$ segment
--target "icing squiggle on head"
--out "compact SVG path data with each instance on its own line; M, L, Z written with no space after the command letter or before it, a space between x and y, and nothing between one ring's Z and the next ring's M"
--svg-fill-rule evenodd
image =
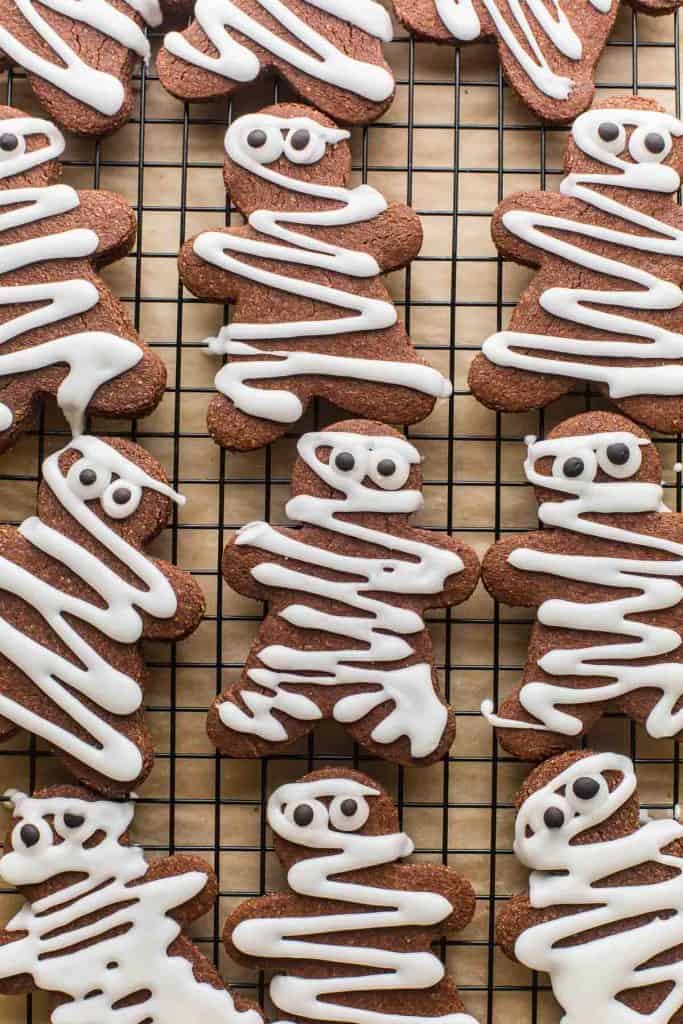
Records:
M618 635L624 640L582 648L562 647L548 651L537 663L544 673L554 677L605 680L597 684L575 687L538 680L525 683L518 694L521 705L534 719L533 723L494 716L489 700L481 708L495 727L559 732L565 735L578 735L583 727L581 720L562 707L608 701L648 687L662 694L647 718L646 729L654 737L671 737L683 729L683 664L667 658L681 646L682 638L676 630L636 618L677 607L683 599L683 545L668 538L624 528L616 522L597 521L589 516L666 512L660 484L629 479L641 468L642 448L651 442L626 431L551 439L530 444L525 469L528 481L534 485L568 496L562 501L546 501L539 507L539 520L546 526L624 544L624 557L568 554L523 548L514 549L508 563L517 569L617 590L637 591L632 595L583 603L555 598L546 600L538 609L538 622L552 628ZM631 546L650 549L670 557L648 559L627 557ZM537 471L538 460L553 458L551 475ZM595 480L599 470L613 478L607 481Z
M371 692L349 694L337 701L332 716L341 723L355 723L389 700L394 706L370 734L375 742L390 744L405 736L409 739L412 758L426 758L438 748L447 724L447 711L434 690L431 663L414 660L415 652L407 638L425 631L422 614L392 602L396 595L440 595L448 578L464 570L462 559L452 551L349 519L348 514L373 513L408 515L423 507L421 491L404 489L412 466L420 462L419 452L406 439L327 431L303 435L298 446L299 455L321 480L343 496L326 498L300 494L290 500L285 511L290 519L378 549L375 554L341 554L334 547L319 547L279 532L266 523L251 523L241 529L235 542L281 558L283 562L260 561L250 572L259 583L301 596L301 602L286 605L278 615L296 628L327 633L353 642L341 649L297 649L280 643L258 650L259 666L248 669L249 678L268 692L238 691L246 711L229 699L217 705L224 726L274 742L287 740L287 729L273 712L280 711L306 722L322 717L315 702L291 689L292 685L329 686L368 684L377 687ZM311 595L345 606L352 614L332 614L307 601ZM343 574L347 579L329 579L329 571ZM293 562L305 563L307 572L293 567Z
M211 352L233 356L266 357L230 362L217 373L215 386L241 410L249 415L283 423L296 422L304 412L300 399L288 391L260 389L244 382L287 378L309 374L396 385L437 397L448 397L452 386L437 370L419 363L369 359L290 349L259 348L251 342L335 337L365 331L378 331L394 326L398 318L393 303L265 269L255 263L241 261L241 256L327 270L361 279L374 278L382 272L371 254L334 245L295 228L337 227L370 222L388 208L385 198L368 184L349 189L288 177L268 166L284 155L295 165L313 165L321 160L328 147L348 138L349 132L329 128L308 117L282 118L260 113L239 118L226 133L225 146L228 158L251 174L297 194L330 201L336 208L306 212L258 210L249 215L249 225L273 242L220 232L203 232L194 241L194 253L207 262L226 271L278 291L346 311L351 314L334 319L269 323L233 323L222 328L217 338L206 339Z
M605 242L636 252L683 258L683 231L624 202L618 201L599 186L669 194L680 188L680 177L674 168L664 163L672 148L672 139L683 137L683 121L658 111L607 108L588 111L575 120L572 139L583 153L610 169L603 173L577 173L568 175L561 184L561 194L581 201L600 214L607 214L639 230L626 231L593 223L585 219L572 219L530 210L510 209L501 218L505 229L525 243L576 266L628 284L632 287L621 291L554 286L545 290L538 301L543 309L557 319L596 330L598 337L553 336L508 330L495 333L483 343L482 352L493 364L522 370L605 384L612 399L641 395L672 396L683 395L683 333L658 323L614 312L614 308L659 314L683 308L683 292L677 283L663 279L654 272L602 254ZM561 238L564 233L587 239L587 248ZM625 336L625 340L602 340L600 331ZM631 361L650 361L644 365L619 365ZM598 251L589 248L591 242L598 243ZM630 159L622 157L627 147Z

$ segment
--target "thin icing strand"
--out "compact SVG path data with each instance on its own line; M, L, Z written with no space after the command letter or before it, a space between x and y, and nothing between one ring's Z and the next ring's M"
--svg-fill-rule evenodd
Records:
M624 341L524 333L512 330L498 332L483 342L482 353L494 364L534 372L605 384L612 399L641 395L675 396L683 393L683 334L667 327L610 311L604 307L660 313L683 308L683 292L678 285L652 272L565 240L556 233L577 235L597 243L600 251L606 242L641 253L683 258L683 231L619 201L592 185L669 194L680 188L680 177L673 167L660 163L671 153L672 137L683 137L683 121L657 111L604 109L589 110L574 121L573 138L582 153L619 172L569 174L561 184L561 194L583 201L587 207L633 226L638 232L592 224L586 219L573 219L532 211L511 209L502 216L503 227L524 242L579 267L633 285L628 289L616 291L554 286L545 290L539 300L542 309L562 321L624 336ZM599 124L606 121L618 128L617 139L606 143L598 133ZM654 154L644 144L650 132L660 135L663 148ZM626 147L626 126L634 129L627 143L632 162L619 156ZM649 360L651 365L618 365L628 360Z
M270 996L279 1010L298 1019L363 1024L387 1024L398 1019L403 1024L477 1024L472 1017L462 1012L439 1016L415 1016L364 1009L332 997L348 993L425 990L440 983L445 974L441 961L431 952L400 951L360 945L364 931L437 925L450 915L454 907L439 893L386 888L344 881L344 874L387 864L413 853L414 846L407 834L365 835L347 830L361 828L369 816L368 799L378 795L376 790L350 779L329 779L284 785L277 789L268 802L267 820L275 835L289 842L326 852L297 862L288 870L287 881L293 892L318 900L333 900L367 909L354 912L296 917L252 918L240 922L232 933L232 942L244 955L362 968L359 974L305 978L289 974L277 974L270 983ZM302 804L314 812L309 826L297 825L293 811ZM315 938L338 933L354 936L354 944L337 944ZM353 819L345 820L339 804L350 799L358 806ZM322 800L332 798L329 809Z
M0 50L14 63L45 80L75 99L93 108L103 115L114 116L122 107L125 96L123 85L115 76L92 67L82 60L66 40L55 31L39 11L38 6L44 7L76 22L93 28L148 61L151 53L148 40L133 18L106 0L41 0L37 7L35 0L14 0L15 6L37 34L41 37L54 53L54 60L49 60L36 53L14 36L6 26L0 23ZM151 27L157 27L161 24L162 16L159 0L126 0L126 5Z
M616 635L625 639L584 648L561 647L550 651L538 661L539 669L552 676L606 681L578 688L544 681L525 682L518 695L521 706L535 719L532 723L494 716L489 700L481 706L492 726L579 735L583 728L581 720L562 707L609 701L641 689L652 688L662 693L645 722L651 737L672 737L683 729L683 665L667 657L679 649L682 639L678 631L636 618L677 607L683 599L683 544L588 518L596 513L613 515L669 511L663 504L662 486L628 479L641 465L641 447L651 442L624 431L554 439L530 444L524 471L532 485L570 495L565 500L542 503L538 513L542 525L623 544L625 554L621 558L545 552L521 547L513 551L507 561L516 569L613 589L637 592L628 596L581 603L556 598L545 600L538 610L538 621L547 627ZM606 454L610 445L627 445L630 458L620 466L613 465ZM628 558L628 550L635 545L672 556L665 559ZM569 458L581 460L584 467L581 478L568 479L563 476L563 464ZM536 462L549 457L554 458L552 476L536 471ZM616 479L606 482L595 482L598 467Z
M298 226L325 228L370 222L388 208L384 196L366 184L352 190L286 177L256 158L272 163L284 153L295 164L317 164L327 147L350 137L348 132L329 128L310 118L279 118L261 113L239 118L226 133L225 147L228 157L251 174L303 196L328 200L339 207L320 211L294 212L259 210L250 214L249 225L256 231L277 241L268 242L220 232L203 232L194 240L194 252L207 263L258 284L352 313L336 319L269 323L234 323L222 328L217 338L206 339L210 350L218 355L267 357L229 362L216 374L216 388L246 414L282 423L294 423L304 414L300 399L288 391L261 389L244 382L308 375L347 378L401 386L437 397L449 397L452 386L436 369L420 364L337 356L328 353L257 347L249 342L334 337L350 333L387 329L397 322L397 312L392 302L380 300L278 273L241 261L239 256L319 268L361 279L379 276L381 269L372 255L330 244L294 229ZM310 140L307 150L297 151L288 140L301 129L309 132ZM255 129L266 134L267 142L257 150L250 148L247 138Z
M340 723L355 723L389 700L394 707L370 734L374 742L389 744L406 735L413 759L427 757L439 746L447 721L447 711L434 691L431 664L410 662L415 653L406 638L426 629L421 614L391 603L392 595L439 595L449 577L464 570L463 561L454 552L347 520L348 513L410 514L422 508L423 498L418 490L401 490L420 455L408 441L395 437L374 437L328 431L303 435L298 444L299 456L324 482L344 496L338 499L299 495L290 500L285 510L291 520L330 531L330 535L349 538L381 548L386 554L353 556L313 545L276 531L268 523L250 523L239 531L235 543L311 567L305 572L286 565L262 560L250 573L262 585L301 595L301 603L289 604L278 613L284 621L296 627L352 640L356 646L337 650L296 649L282 644L267 646L257 653L262 666L249 669L248 677L273 695L247 690L238 691L247 712L228 699L217 706L220 719L226 727L274 742L286 741L288 732L273 712L280 711L305 722L320 719L321 713L314 701L288 688L297 683L308 686L375 684L376 691L343 696L334 707L333 717ZM320 596L359 614L339 615L323 611L306 602L309 595ZM334 464L339 453L353 458L353 469L345 473ZM315 570L326 570L353 576L355 580L332 580ZM392 476L383 476L376 468L385 459L396 466ZM322 449L329 452L329 461L322 462L317 452ZM363 482L368 475L376 486L372 488ZM386 594L389 600L368 594Z
M133 782L142 770L142 755L135 744L96 713L98 708L116 715L131 715L142 705L140 682L109 664L73 625L74 620L90 626L119 644L135 644L143 634L142 612L161 619L173 618L177 605L174 589L155 563L95 514L86 502L97 499L108 516L124 519L136 512L144 489L151 489L180 503L184 500L169 487L150 476L110 446L95 437L81 436L62 451L49 456L43 465L43 480L66 513L75 519L96 545L100 545L136 576L138 583L129 583L84 546L32 515L18 529L27 542L61 564L101 599L101 606L56 588L0 554L0 575L3 591L21 599L38 614L70 652L71 658L64 657L0 617L0 655L17 668L90 738L84 739L67 726L57 725L5 694L0 692L0 715L18 727L28 730L100 774L119 782ZM65 477L58 462L65 451L76 451L81 456ZM125 484L131 495L129 503L118 506L111 492ZM78 479L85 468L94 474L94 482L86 487Z
M393 95L394 78L386 68L350 57L291 10L283 0L255 0L264 15L280 24L284 32L302 45L297 46L262 24L231 0L196 0L194 18L217 52L216 56L202 52L178 32L171 32L165 37L164 46L170 53L186 62L234 81L247 82L255 80L261 72L261 61L249 48L229 34L230 30L305 74L374 102L381 102ZM393 40L393 28L387 11L374 0L306 0L310 7L331 14L342 22L385 42Z
M191 961L167 952L182 930L169 913L195 898L206 887L207 875L199 870L144 881L148 866L139 847L125 845L121 840L133 819L133 804L50 797L41 799L13 793L14 815L20 818L12 832L12 850L0 859L0 871L6 882L19 886L41 884L68 872L86 876L32 903L27 901L7 926L7 931L19 933L17 938L0 946L0 978L29 975L38 989L70 997L51 1013L51 1024L136 1024L144 1020L157 1024L180 1024L200 1020L209 1024L262 1024L256 1011L237 1012L229 992L195 979ZM30 847L24 843L21 833L29 825L39 837ZM130 996L147 993L146 998L125 1009L119 1004ZM83 949L72 949L79 943L88 943ZM80 817L81 825L69 824ZM53 826L61 841L54 839Z
M515 943L515 957L530 969L550 973L553 991L564 1011L563 1024L586 1024L587 1020L609 1024L631 1024L646 1020L648 1024L669 1024L683 1004L683 987L680 959L647 967L648 962L676 949L683 941L683 859L665 851L670 843L683 839L683 827L678 821L644 818L642 826L632 833L603 841L577 843L572 840L608 820L635 793L636 781L630 760L607 752L579 760L525 800L516 820L514 851L519 860L532 870L529 889L532 908L542 911L550 907L567 907L567 915L525 929ZM659 984L665 992L658 1007L647 1014L636 1012L616 997L622 993ZM653 863L675 871L672 877L652 883L605 884L603 880ZM593 798L581 799L572 786L577 779L593 781L598 787ZM617 927L613 933L586 940L588 930ZM606 777L606 773L621 773L616 788L609 792ZM547 828L542 817L552 807L556 827ZM654 915L648 923L628 926L643 915Z

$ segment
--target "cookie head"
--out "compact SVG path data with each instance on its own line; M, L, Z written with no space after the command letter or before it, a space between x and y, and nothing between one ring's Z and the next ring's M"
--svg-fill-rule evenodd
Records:
M336 128L333 122L320 113L302 105L289 104L275 106L237 119L228 129L225 139L226 161L224 171L226 185L236 206L247 215L258 209L284 211L288 209L302 210L302 203L307 203L313 209L321 208L326 199L335 200L334 189L343 187L350 172L349 132ZM297 191L290 190L292 181L298 182ZM326 186L332 190L328 197L323 196Z
M44 119L28 116L13 107L0 106L0 189L21 186L39 186L48 184L56 175L56 161L65 149L65 141L63 135L55 125Z

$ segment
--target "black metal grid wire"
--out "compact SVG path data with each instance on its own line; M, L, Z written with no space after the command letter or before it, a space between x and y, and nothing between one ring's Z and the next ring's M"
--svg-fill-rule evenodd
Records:
M140 224L138 245L128 259L130 289L123 296L143 334L148 307L171 310L175 339L153 342L171 366L164 416L134 424L127 433L162 456L174 484L191 498L186 513L175 513L160 548L164 556L191 566L205 586L210 606L197 641L149 652L153 682L147 709L158 743L156 769L141 793L137 819L151 855L195 851L210 860L219 877L220 899L193 935L236 988L265 1002L266 980L239 971L221 955L220 930L229 905L279 884L263 810L273 786L325 763L355 764L390 786L421 857L454 865L474 881L478 898L476 921L463 935L442 944L441 952L458 981L467 1009L481 1021L556 1022L561 1017L544 980L509 965L493 945L495 906L525 880L514 868L511 847L512 797L527 768L502 755L480 717L478 703L520 673L528 620L479 598L431 619L443 686L458 710L459 734L450 758L431 769L403 770L377 762L324 726L288 755L259 762L231 762L215 754L204 739L204 714L210 698L238 670L263 609L237 607L220 584L220 557L230 531L242 523L230 517L235 495L257 495L263 518L278 517L294 446L252 461L214 450L198 419L188 428L183 411L198 400L208 403L215 364L200 385L186 378L186 363L201 345L188 327L196 301L175 282L170 289L156 290L159 260L173 268L178 246L204 219L234 216L229 206L193 201L190 184L196 172L221 174L223 132L233 108L159 104L160 89L153 70L141 68L138 78L140 108L129 127L104 145L68 145L64 180L86 187L116 187L117 177L135 172L132 200ZM532 507L522 505L527 491L520 471L524 436L596 402L588 389L575 394L536 417L482 416L465 390L463 364L485 334L503 325L517 292L509 289L506 264L492 252L471 254L467 223L476 217L478 238L486 238L491 208L473 207L463 195L472 180L495 181L497 202L519 178L518 188L552 187L561 169L561 133L541 129L513 98L493 60L480 67L481 49L443 52L399 34L389 53L398 73L399 99L380 124L356 131L355 170L362 180L403 182L403 198L431 223L447 219L450 253L422 255L393 287L399 308L420 349L429 351L457 384L446 414L408 432L429 455L425 499L439 509L435 526L458 534L482 550L505 532L534 527ZM646 91L681 113L679 18L660 19L653 40L651 20L627 11L606 51L611 80L598 79L602 91ZM646 805L669 813L679 801L679 758L673 744L646 742L640 732L616 717L599 727L596 744L629 751L640 767ZM15 524L29 512L44 454L68 439L63 423L49 410L17 453L0 461L0 507L17 509L10 496L18 492L21 514L2 513ZM0 750L3 783L32 788L60 776L54 758L22 736ZM46 1002L39 996L0 1002L0 1021L47 1020ZM451 131L453 143L448 162L416 159L418 133ZM420 264L447 265L447 297L415 296ZM192 488L214 488L215 518L193 519ZM415 197L423 173L454 186L427 206ZM423 315L436 309L448 318L444 342L430 345ZM275 82L258 99L247 91L238 100L240 114L288 94ZM7 75L6 102L32 106L22 74ZM174 226L155 244L146 243L148 222L159 215L171 217ZM641 73L642 58L655 52L671 77L655 81ZM195 159L192 141L196 128L212 132L212 158ZM171 174L175 188L148 196L147 181L156 174ZM339 414L317 404L305 427L331 423ZM459 454L485 451L475 474L459 469ZM669 464L682 459L681 439L661 441ZM174 133L170 157L152 141L160 127ZM495 160L480 159L478 141L495 135ZM477 299L475 281L494 269L490 293ZM508 155L509 143L523 136L527 143L523 159ZM670 498L681 511L681 493L669 472ZM486 511L463 518L459 510L470 502ZM472 328L475 313L483 326L475 338ZM397 160L393 139L400 140L401 160Z

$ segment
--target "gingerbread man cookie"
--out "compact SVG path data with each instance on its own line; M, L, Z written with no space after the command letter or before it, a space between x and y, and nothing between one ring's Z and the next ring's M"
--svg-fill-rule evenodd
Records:
M100 136L116 130L130 117L133 105L132 76L138 59L150 61L150 45L144 27L159 28L165 13L186 14L191 8L191 0L0 0L0 66L16 66L25 70L34 94L51 118L66 129L84 135Z
M145 450L129 441L82 436L45 460L36 516L26 519L19 528L0 526L0 740L23 728L48 742L78 779L107 794L127 794L148 775L152 762L152 747L141 708L145 670L138 644L143 637L158 640L180 639L197 627L204 610L203 595L191 576L171 564L145 556L142 548L166 526L172 501L183 501L168 485L162 468Z
M403 763L432 763L449 750L455 731L455 715L439 693L430 637L422 616L426 608L454 606L468 598L477 583L479 566L475 551L454 537L411 527L409 517L422 508L420 454L410 442L383 424L351 420L300 438L287 515L302 526L284 529L257 522L243 526L226 549L222 569L227 582L240 593L269 603L268 613L250 653L242 678L216 702L209 714L209 735L220 749L235 756L261 756L279 751L309 732L316 721L326 717L341 722L358 742L378 756Z
M382 44L393 40L393 28L389 14L378 0L202 0L195 0L194 19L187 31L167 33L156 63L162 85L173 95L188 101L203 101L220 97L228 98L269 71L278 74L303 100L345 124L364 124L374 121L392 104L395 88L394 78L382 52Z
M590 106L595 90L595 69L614 25L618 12L619 0L555 0L550 6L542 0L528 0L524 5L510 0L392 0L396 13L407 29L419 36L439 43L464 44L491 38L497 43L499 59L506 79L519 96L540 119L553 123L567 123ZM632 7L652 15L669 14L680 5L680 0L628 0Z
M505 750L526 759L539 760L571 745L610 708L624 712L658 738L680 738L683 728L683 517L663 505L662 469L658 451L642 429L616 414L594 412L580 415L561 424L543 441L531 440L525 465L527 479L538 491L540 521L547 529L503 539L488 551L482 567L483 581L493 597L507 604L538 608L538 620L532 631L521 686L494 716L488 703L484 706Z
M263 1024L259 1008L229 993L215 968L182 932L210 909L217 895L217 880L208 865L198 857L177 854L146 863L141 848L129 845L128 830L134 816L134 804L101 800L86 789L63 786L50 788L31 796L10 792L13 814L0 867L1 876L20 891L27 901L0 934L0 992L14 995L39 990L51 992L55 1005L50 1018L52 1024L83 1024L87 1021L162 1024L202 1021L206 1024Z
M64 148L64 138L52 123L27 116L11 107L0 107L0 451L7 449L32 422L43 395L55 396L74 433L82 432L86 413L115 418L143 415L155 407L163 395L167 375L162 360L140 341L123 307L98 275L98 269L126 254L135 240L136 222L128 203L117 194L100 190L78 191L56 181L60 173L58 158Z
M533 970L549 973L554 994L563 1009L562 1024L584 1024L588 1021L617 1024L678 1024L683 1006L681 971L683 956L683 824L672 819L652 819L640 813L636 779L630 759L618 754L583 751L563 754L539 766L529 777L517 799L514 851L521 862L531 870L528 892L510 899L497 918L497 940L509 957Z
M457 989L430 948L438 939L462 930L474 916L475 898L471 885L449 867L431 863L405 865L396 862L414 851L413 841L399 829L397 810L384 790L368 777L349 769L325 769L278 788L268 801L267 818L274 835L275 850L287 873L289 893L267 895L241 904L227 919L224 935L227 951L239 963L278 970L270 985L270 997L285 1020L345 1022L352 1024L477 1024L465 1011Z
M347 135L321 114L299 105L280 105L237 119L226 133L225 181L233 202L249 220L247 226L204 232L185 244L178 259L183 282L196 296L218 303L235 302L229 324L207 341L211 351L230 357L215 379L219 393L209 408L208 428L219 444L232 449L251 450L277 438L298 421L314 396L326 397L345 410L364 417L380 414L386 422L406 424L422 420L432 412L436 398L450 395L451 383L417 356L380 274L406 266L419 252L423 236L419 219L407 205L390 203L370 185L345 188L352 167Z
M571 390L577 382L592 382L626 414L654 431L675 432L683 431L683 290L683 212L674 200L683 167L683 123L647 98L608 99L576 119L568 144L560 193L536 192L513 195L501 203L493 217L493 239L503 255L539 270L520 298L507 329L487 339L471 367L470 386L479 401L501 411L520 411L543 407Z

